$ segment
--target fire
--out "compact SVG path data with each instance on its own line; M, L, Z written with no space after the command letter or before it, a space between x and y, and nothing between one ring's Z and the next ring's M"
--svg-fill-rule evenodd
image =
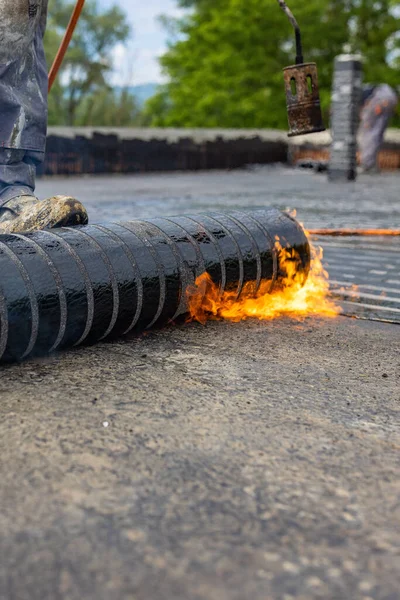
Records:
M333 317L337 316L341 310L329 297L329 276L322 263L323 255L323 248L316 248L310 242L311 252L311 267L307 280L304 285L304 273L299 272L291 251L282 247L277 238L276 245L279 258L280 270L285 274L280 289L270 294L268 290L270 283L262 283L258 292L254 296L254 283L250 282L244 287L238 299L235 291L226 291L221 293L207 272L201 275L187 293L190 319L205 324L208 319L223 319L237 322L251 318L262 320L271 320L285 315L296 318L300 318L310 315Z

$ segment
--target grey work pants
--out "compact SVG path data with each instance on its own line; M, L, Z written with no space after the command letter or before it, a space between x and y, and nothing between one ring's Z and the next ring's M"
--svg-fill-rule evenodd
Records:
M398 99L394 91L389 85L384 84L378 86L368 101L363 108L361 114L361 120L359 132L359 145L362 167L367 170L372 169L376 166L379 151L383 142L385 131L397 105Z
M47 67L44 52L43 41L46 25L48 0L0 0L0 207L9 200L23 193L34 193L36 168L43 160L45 150L47 123L47 88L48 84Z

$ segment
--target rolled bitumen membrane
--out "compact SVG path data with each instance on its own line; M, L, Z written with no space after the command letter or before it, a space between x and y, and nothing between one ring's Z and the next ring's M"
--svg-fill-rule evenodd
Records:
M293 217L274 209L249 212L236 211L225 214L196 215L51 230L24 234L0 235L0 361L19 361L31 355L43 355L58 350L142 331L155 326L160 327L187 313L187 289L206 271L221 291L234 291L239 296L246 282L254 282L253 290L255 295L263 282L271 293L282 284L284 275L275 242L290 250L305 281L310 267L310 246L303 230Z

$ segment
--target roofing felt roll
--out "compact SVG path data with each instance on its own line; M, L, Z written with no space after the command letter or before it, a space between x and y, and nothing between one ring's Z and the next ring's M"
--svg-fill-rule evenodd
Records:
M160 327L187 313L187 290L203 272L207 272L221 291L233 290L239 298L244 285L254 281L254 293L267 281L270 293L282 284L283 276L276 242L296 255L297 269L307 277L310 264L310 248L305 233L295 219L275 208L250 212L235 211L225 214L218 213L154 219L117 224L93 225L22 234L0 235L0 361L17 361L32 355L43 355L57 350L141 331L155 326Z

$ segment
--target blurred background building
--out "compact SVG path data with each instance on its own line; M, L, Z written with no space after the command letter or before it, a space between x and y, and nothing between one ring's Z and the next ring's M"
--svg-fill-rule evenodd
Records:
M68 141L68 152L59 139L75 138L84 139L93 139L92 132L84 134L72 128L81 127L94 128L104 135L127 139L117 128L171 128L251 130L250 138L255 137L254 130L287 130L287 119L281 69L293 63L294 41L292 29L277 3L266 0L149 0L142 2L131 0L87 0L83 15L49 102L49 125L58 128L50 131L49 160L55 162L60 151L71 156L63 172L80 172L82 168L71 155L73 145ZM318 64L322 106L325 122L330 122L331 95L335 57L345 52L361 55L364 81L389 84L393 87L400 85L400 11L397 0L292 0L290 4L301 26L305 56ZM46 49L49 64L53 58L68 22L74 3L68 0L50 2ZM289 148L292 159L325 158L329 152L329 138L319 137ZM399 138L392 129L380 161L383 167L400 168ZM208 157L202 160L179 159L174 168L186 163L197 169L202 163L210 167ZM241 159L228 159L227 164L237 165L250 159L246 151ZM400 125L398 110L390 124L393 129ZM128 139L142 139L149 135L130 132ZM60 126L71 128L68 135L61 135ZM261 160L265 147L253 160ZM91 159L98 160L91 155L85 162L87 169ZM244 131L237 137L249 138ZM127 170L121 164L115 170ZM275 158L282 160L279 150ZM198 152L206 153L203 145Z

